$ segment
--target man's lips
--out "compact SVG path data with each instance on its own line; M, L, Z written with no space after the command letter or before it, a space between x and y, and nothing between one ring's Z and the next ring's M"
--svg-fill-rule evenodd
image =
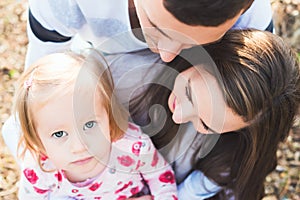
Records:
M89 157L85 158L78 160L72 162L72 164L81 165L88 163L93 157Z

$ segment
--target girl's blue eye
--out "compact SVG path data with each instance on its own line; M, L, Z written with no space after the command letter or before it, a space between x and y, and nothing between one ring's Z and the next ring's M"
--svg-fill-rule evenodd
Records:
M90 129L94 127L96 123L95 121L90 121L86 123L85 124L83 128L83 130L85 130Z
M63 137L67 135L67 133L63 131L59 131L52 134L52 136L56 138L60 138Z

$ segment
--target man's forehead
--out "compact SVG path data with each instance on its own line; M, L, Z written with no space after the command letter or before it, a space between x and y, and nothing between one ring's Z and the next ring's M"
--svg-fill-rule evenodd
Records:
M184 23L180 21L176 18L165 8L163 4L163 0L138 0L148 20L159 32L163 32L163 35L167 37L185 44L194 45L205 44L213 42L220 39L233 25L239 17L241 13L233 18L218 26L213 26L189 25Z

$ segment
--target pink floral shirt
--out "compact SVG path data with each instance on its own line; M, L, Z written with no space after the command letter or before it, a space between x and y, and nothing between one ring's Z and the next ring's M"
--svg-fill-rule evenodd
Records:
M172 169L159 152L155 148L148 136L142 133L139 127L130 123L127 131L122 138L112 143L112 148L110 160L107 168L98 176L80 183L71 183L64 175L63 169L50 172L46 172L42 171L38 164L29 156L25 156L23 164L20 184L19 197L20 200L26 199L30 200L35 199L72 199L81 200L85 199L118 200L124 200L140 192L144 187L147 184L154 199L167 200L177 200L177 192L174 174ZM54 167L49 160L46 159L42 161L44 167Z

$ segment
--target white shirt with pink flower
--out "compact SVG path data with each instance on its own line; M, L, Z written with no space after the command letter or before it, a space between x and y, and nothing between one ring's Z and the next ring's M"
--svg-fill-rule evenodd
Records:
M177 189L174 174L172 169L159 152L155 148L149 137L141 132L139 127L130 123L128 129L122 138L112 143L112 148L110 160L107 167L96 177L92 178L80 183L71 183L64 175L64 170L59 170L48 172L44 172L28 153L25 157L22 168L22 172L20 184L19 195L19 200L46 199L65 199L84 200L88 199L115 200L124 200L142 191L146 184L147 184L154 199L167 200L177 200ZM43 167L51 168L52 165L49 159L42 160Z

